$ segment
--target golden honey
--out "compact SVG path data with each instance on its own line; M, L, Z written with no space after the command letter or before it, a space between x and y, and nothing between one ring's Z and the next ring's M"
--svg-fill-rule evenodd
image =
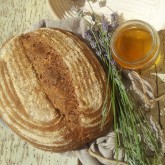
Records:
M131 21L127 21L120 26L119 27L116 31L112 37L111 43L111 47L113 54L113 56L117 63L122 67L127 69L131 69L135 70L140 69L144 69L148 68L153 65L156 60L159 53L159 49L160 41L158 35L156 31L153 27L146 23L142 21L138 20L133 20Z

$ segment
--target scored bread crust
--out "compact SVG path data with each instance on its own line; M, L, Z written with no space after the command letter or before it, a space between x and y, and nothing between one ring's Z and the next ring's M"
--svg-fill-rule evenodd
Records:
M45 150L60 152L76 149L88 142L106 133L110 128L112 124L112 114L109 112L101 130L102 110L105 106L104 102L106 95L106 76L104 71L97 59L88 47L76 36L69 32L58 29L42 28L13 38L4 45L0 51L0 113L2 118L9 126L14 131L24 139L36 147ZM108 104L105 108L109 108Z

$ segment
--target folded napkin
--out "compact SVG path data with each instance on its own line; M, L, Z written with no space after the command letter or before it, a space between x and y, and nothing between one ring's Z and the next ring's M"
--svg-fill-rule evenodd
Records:
M83 19L81 19L77 17L78 18L72 18L64 20L60 20L56 21L46 19L36 23L37 24L32 25L30 29L29 30L29 31L43 27L52 28L57 28L69 31L81 36L84 37L86 28L87 27L86 24L87 22Z
M91 143L84 146L78 150L72 151L75 155L76 154L83 165L114 165L116 164L115 157L116 159L115 146L115 134L113 130L110 130L108 134L102 137L100 137ZM131 93L133 97L137 99L137 104L141 105L147 110L153 107L154 106L155 94L155 89L156 85L155 85L154 81L141 77L137 72L131 71L127 70L123 71L123 81L126 87ZM42 20L39 22L33 25L29 31L39 28L45 28L43 27L52 28L58 28L70 31L80 36L84 37L85 31L87 27L87 23L84 19L80 18L70 18L70 19L54 21L52 20ZM164 145L162 137L162 133L158 126L155 123L151 116L150 121L151 125L153 129L153 131L155 131L157 135L158 143L161 143L163 149ZM122 149L118 151L120 152L118 157L119 161L118 165L125 165L126 158L125 154ZM67 154L72 152L70 152L68 152L64 154Z

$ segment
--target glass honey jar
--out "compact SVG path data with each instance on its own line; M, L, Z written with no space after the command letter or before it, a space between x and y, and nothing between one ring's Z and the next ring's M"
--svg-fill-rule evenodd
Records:
M152 66L156 61L159 54L160 40L157 32L152 26L145 22L140 20L129 20L120 25L116 30L113 35L111 41L111 48L113 57L115 60L122 68L134 70L143 70L148 68Z

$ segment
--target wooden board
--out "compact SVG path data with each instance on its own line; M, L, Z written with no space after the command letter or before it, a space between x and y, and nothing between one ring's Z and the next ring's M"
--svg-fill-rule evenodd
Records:
M42 151L33 147L21 139L16 135L6 126L0 121L0 165L77 165L78 161L77 157L73 154L68 156L64 154L64 155L53 153ZM20 34L29 29L32 24L42 19L52 19L51 15L48 10L45 0L0 0L0 45L7 39L15 35Z
M15 165L13 164L20 165L78 165L78 160L76 156L72 155L69 156L52 153L39 150L33 147L22 140L16 135L6 126L0 121L0 165ZM0 0L0 45L8 38L14 35L20 34L25 31L29 29L32 24L42 19L54 19L49 12L46 4L46 0ZM151 78L156 82L157 86L157 94L165 93L165 50L165 32L161 32L162 46L162 51L160 54L160 58L157 64L148 70L143 72L142 71L142 75ZM165 99L156 104L155 109L151 113L158 122L159 124L159 116L162 124L163 130L165 130Z

